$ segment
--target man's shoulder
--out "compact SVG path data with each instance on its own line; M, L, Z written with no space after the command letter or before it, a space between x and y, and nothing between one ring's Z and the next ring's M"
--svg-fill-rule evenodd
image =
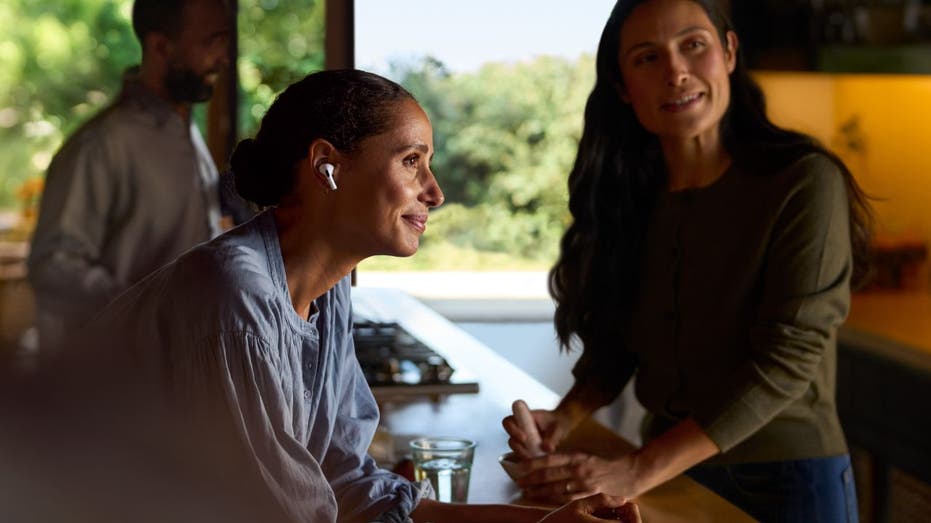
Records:
M71 156L80 152L98 149L107 151L111 153L131 142L137 140L135 131L140 124L138 115L131 109L115 103L106 107L82 124L67 138L56 156Z

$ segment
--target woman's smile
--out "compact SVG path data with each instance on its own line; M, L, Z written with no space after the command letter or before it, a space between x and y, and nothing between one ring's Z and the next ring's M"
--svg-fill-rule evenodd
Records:
M662 110L675 113L685 111L697 105L705 96L703 92L690 94L665 103L661 106Z
M426 228L426 224L428 220L428 214L406 214L401 216L413 229L419 233L424 233Z

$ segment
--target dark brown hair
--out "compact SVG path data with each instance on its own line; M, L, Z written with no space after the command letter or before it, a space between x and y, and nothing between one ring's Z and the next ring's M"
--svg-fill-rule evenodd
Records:
M343 152L352 152L360 140L383 132L389 128L398 102L414 98L403 87L385 78L368 72L352 69L323 71L311 74L286 88L276 99L263 118L256 138L241 141L232 154L231 165L237 190L242 197L261 206L277 205L283 196L292 191L297 163L307 155L309 144L316 139L325 139Z
M665 181L665 170L658 140L639 123L630 105L622 103L616 88L623 83L618 64L620 29L634 8L647 0L621 0L616 3L603 30L596 58L596 83L586 103L584 127L574 166L569 176L569 206L573 221L562 238L560 257L550 273L550 292L556 302L555 326L561 346L568 351L573 337L578 335L587 351L615 346L622 333L621 318L628 317L636 290L644 231L657 192ZM810 152L822 153L836 163L845 179L848 191L851 242L854 260L853 284L861 284L868 271L868 252L871 224L871 212L866 197L843 162L809 136L780 128L768 120L763 92L752 79L738 52L736 68L730 76L731 101L721 124L723 144L735 162L751 162L764 157L767 163L760 173L773 173ZM691 0L702 6L724 42L732 26L718 5L708 0Z

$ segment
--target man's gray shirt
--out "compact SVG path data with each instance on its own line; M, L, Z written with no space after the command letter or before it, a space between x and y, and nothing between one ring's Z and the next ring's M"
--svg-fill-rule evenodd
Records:
M218 235L220 215L217 170L197 128L128 74L118 99L70 137L53 159L48 171L37 227L33 237L29 261L29 278L37 297L40 342L43 347L58 347L68 333L84 324L100 309L122 291L193 246Z

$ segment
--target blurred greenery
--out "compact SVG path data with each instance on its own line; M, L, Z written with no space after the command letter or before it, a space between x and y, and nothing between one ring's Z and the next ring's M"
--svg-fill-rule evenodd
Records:
M54 6L43 0L5 0L0 6L0 208L17 207L17 189L28 179L41 176L64 137L103 106L119 88L122 69L138 60L139 50L128 24L130 1L96 0L58 0Z
M252 136L257 130L258 124L277 94L287 86L312 72L324 69L324 0L239 0L239 56L238 71L241 90L239 101L239 133L241 137Z
M505 64L488 63L475 72L451 73L440 62L428 56L413 62L391 64L388 75L406 86L424 107L433 122L436 153L432 167L446 195L446 204L432 213L418 256L412 261L377 258L362 263L360 270L408 269L425 265L431 268L489 270L549 268L557 257L559 240L569 220L567 208L567 181L581 133L584 104L594 82L594 57L584 55L575 61L544 56L531 61Z
M594 81L593 57L583 55L577 61L545 56L519 63L489 63L475 71L451 73L437 60L427 56L391 64L386 74L403 84L417 97L433 121L436 150L433 168L447 196L447 203L433 214L419 254L411 260L379 257L363 263L362 270L460 269L487 270L549 268L558 253L558 241L568 221L566 183L581 130L584 103ZM139 61L140 52L129 22L132 0L57 0L52 10L48 0L4 0L0 7L0 209L16 209L24 204L22 186L34 187L63 139L110 101L119 89L123 70ZM288 84L323 66L324 13L322 0L239 0L240 137L251 135L276 94ZM194 113L203 120L203 108Z
M68 135L107 104L119 92L123 70L139 62L142 53L131 28L131 0L4 0L0 5L0 209L18 208L17 191L26 180L42 177L54 153ZM240 60L238 65L241 81L240 106L240 131L242 135L251 135L275 94L296 79L323 67L323 0L239 0ZM195 117L203 130L204 105L195 110Z

